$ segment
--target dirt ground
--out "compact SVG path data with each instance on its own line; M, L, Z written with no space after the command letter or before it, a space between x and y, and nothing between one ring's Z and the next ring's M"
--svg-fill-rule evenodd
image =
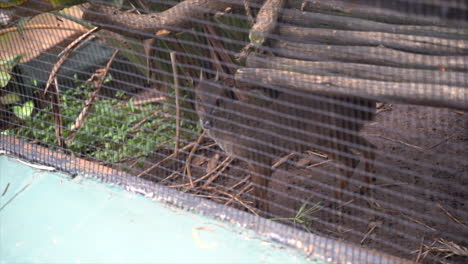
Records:
M455 251L462 255L468 253L468 152L468 114L447 109L404 105L384 105L374 120L365 127L363 133L367 139L376 145L378 149L375 172L376 181L370 193L364 195L360 187L365 179L362 174L363 162L359 165L350 183L346 188L341 202L334 200L334 192L337 186L336 175L342 175L333 163L317 155L304 154L292 156L278 167L272 177L269 187L270 217L293 217L307 201L307 208L315 206L319 208L309 214L305 225L295 224L298 228L306 228L310 232L331 237L390 254L426 263L434 263L436 259L450 263L468 263L468 256L448 256ZM237 160L231 161L211 142L205 140L203 144L210 145L198 149L191 159L191 174L194 181L203 177L195 190L190 191L185 163L189 154L181 154L177 158L164 163L163 167L151 171L157 178L147 177L157 182L166 177L162 183L169 185L185 184L182 190L245 210L254 210L251 201L251 191L245 164ZM167 150L153 160L155 164L172 151ZM174 169L185 173L173 173ZM211 183L203 186L208 179Z

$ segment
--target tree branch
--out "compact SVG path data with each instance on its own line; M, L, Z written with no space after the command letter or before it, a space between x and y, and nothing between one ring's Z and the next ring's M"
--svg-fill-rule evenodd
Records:
M281 21L285 23L306 27L313 27L328 28L346 30L371 31L401 34L425 36L453 39L468 39L468 30L460 27L453 27L449 28L436 26L397 25L384 23L358 18L333 15L311 12L302 12L298 10L292 10L286 9L282 11Z
M434 70L403 69L401 68L351 63L323 61L303 61L271 56L255 56L251 55L246 58L246 66L250 68L264 68L289 71L294 72L308 74L314 74L335 75L382 81L403 82L410 82L440 84L454 86L468 87L468 73Z
M440 56L424 55L394 50L383 47L340 46L332 45L306 44L282 41L276 41L272 46L274 52L280 56L289 58L313 61L334 60L345 62L361 63L366 64L372 64L382 66L389 66L406 68L427 69L437 70L438 69L458 71L468 71L468 56Z
M257 22L253 26L250 32L249 37L251 43L257 46L262 45L268 36L275 28L279 13L280 9L284 6L285 0L266 0L265 4L261 8L257 16Z
M387 23L393 24L424 25L448 24L452 21L447 21L447 19L433 15L421 15L410 13L411 11L403 8L400 10L408 10L406 11L401 11L393 10L390 8L378 7L378 2L376 1L369 5L361 3L355 3L354 1L344 0L289 0L293 3L297 1L301 2L306 1L306 6L305 11L309 11L355 17ZM413 7L422 6L417 3L412 3L408 6ZM443 7L443 4L438 5ZM456 23L454 20L452 24Z
M157 31L164 29L172 31L179 31L182 29L190 27L193 23L198 23L203 21L205 14L212 14L224 11L229 8L237 9L239 8L244 9L243 2L239 1L219 0L186 0L160 13L140 14L127 13L116 8L100 4L94 3L88 8L84 10L83 18L93 24L98 25L102 28L127 36L142 39L150 38L156 36ZM250 0L250 4L257 4L262 0Z
M314 42L330 44L357 46L382 46L395 49L400 50L424 54L437 55L468 55L468 40L453 40L433 37L377 32L351 31L301 27L287 26L279 26L278 33L281 39L304 42Z
M458 108L464 110L468 110L468 88L463 87L409 82L386 82L369 80L337 76L329 76L297 73L272 69L242 68L236 73L235 78L238 86L259 87L263 87L280 89L283 88L309 91L314 93L328 95L335 95L354 96L385 101L392 101L430 106Z

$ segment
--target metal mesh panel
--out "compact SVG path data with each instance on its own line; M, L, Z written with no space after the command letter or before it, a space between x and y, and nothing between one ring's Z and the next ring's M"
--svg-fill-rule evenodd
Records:
M2 8L0 114L0 147L10 153L72 173L89 174L140 193L215 216L229 215L265 234L282 226L281 237L270 237L300 248L309 254L329 255L332 262L378 263L413 261L424 263L466 263L468 255L468 154L467 150L468 68L468 6L465 1L450 0L334 1L316 0L174 1L125 1L119 6L96 1L66 8L43 1L31 1ZM204 206L206 200L213 200L218 206Z

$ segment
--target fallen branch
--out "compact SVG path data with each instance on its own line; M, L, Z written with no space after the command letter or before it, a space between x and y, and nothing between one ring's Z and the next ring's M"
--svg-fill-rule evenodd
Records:
M278 19L279 11L285 4L285 0L267 0L261 8L257 16L256 22L251 29L249 34L249 38L251 43L257 46L261 46L265 41L269 34L275 29L276 23Z
M61 108L60 93L60 89L59 89L57 77L54 77L53 81L54 83L53 88L54 86L55 91L51 96L51 100L53 117L54 121L55 129L55 133L57 140L58 146L62 148L65 148L65 142L62 136L63 134L63 127L62 116L60 106Z
M229 8L244 10L244 5L242 1L212 0L186 0L162 12L157 13L143 14L143 15L126 12L117 8L96 3L90 4L89 8L84 9L83 18L93 24L99 25L102 28L130 37L141 39L156 37L158 32L163 29L171 31L179 31L183 29L191 27L193 23L207 22L204 19L205 14L214 14L217 12L222 12ZM255 5L262 0L250 0L249 4Z
M309 44L298 43L282 41L276 41L272 46L275 53L279 56L295 59L314 61L333 60L356 63L373 64L381 66L389 66L406 68L427 69L438 69L458 71L468 71L468 56L440 56L424 55L394 50L383 47L372 47L350 46L331 45Z
M186 187L189 185L191 186L196 184L199 182L204 180L209 177L223 167L229 160L229 159L233 159L231 157L227 157L223 162L216 166L214 169L207 173L203 176L193 181L193 183L186 184L188 183L173 185L172 185L168 187L175 188Z
M57 75L59 70L66 61L70 55L72 51L76 50L77 49L86 42L85 39L91 40L92 39L87 37L91 35L91 34L95 32L98 28L96 28L96 27L92 29L83 34L72 42L63 50L58 55L60 58L54 65L52 69L45 87L44 91L44 95L47 94L49 88L52 82Z
M95 90L90 94L89 98L85 101L85 105L84 107L76 119L75 122L70 129L70 134L65 142L68 144L73 140L76 135L76 131L82 127L87 116L89 112L92 108L93 103L96 99L101 89L103 83L106 77L112 63L119 52L119 50L115 50L104 69L100 69L96 70L96 74L93 75L95 79L93 82L93 86Z
M388 8L377 7L361 4L356 4L351 1L345 0L292 0L292 2L297 1L307 1L304 10L309 11L315 11L323 13L338 14L344 16L349 16L395 24L426 25L444 24L448 22L444 18L429 15L407 14L410 12L402 12ZM412 7L418 6L417 4L413 4Z
M245 86L252 87L264 87L280 89L284 88L309 91L317 94L354 96L375 99L383 101L390 101L440 107L449 107L463 109L468 109L468 90L466 87L419 83L401 82L386 82L369 80L347 77L305 74L271 69L243 68L236 73L235 79L239 87Z
M142 177L142 176L147 174L152 170L157 167L158 167L163 163L168 160L175 157L176 156L182 151L185 151L192 147L196 143L191 143L178 150L178 152L172 154L167 156L166 157L150 167L144 170L144 171L137 175L137 177Z
M256 56L252 55L247 57L246 62L246 66L250 68L265 68L289 71L308 74L318 74L346 76L364 79L398 82L409 82L428 83L468 87L468 73L433 70L405 69L394 67L370 65L354 63L348 63L332 61L309 61L289 59L280 57L270 56Z
M179 148L180 132L180 104L179 97L180 99L179 82L177 67L177 64L175 52L171 52L170 55L172 66L173 75L174 81L175 99L176 113L176 121L175 119L176 125L176 137L174 147L174 153L177 153Z
M315 27L348 30L369 31L382 32L411 35L416 36L428 36L453 39L466 39L468 35L468 31L466 28L454 27L427 26L407 25L400 25L384 23L358 18L312 12L303 12L296 10L284 9L282 13L280 21L284 23L296 25L304 27Z
M358 46L382 46L399 50L413 52L422 54L439 55L468 55L468 40L454 40L434 37L399 34L378 32L374 31L370 32L362 31L335 30L315 28L309 28L289 26L279 26L278 31L279 37L282 39L307 43L308 42L314 42L337 45Z

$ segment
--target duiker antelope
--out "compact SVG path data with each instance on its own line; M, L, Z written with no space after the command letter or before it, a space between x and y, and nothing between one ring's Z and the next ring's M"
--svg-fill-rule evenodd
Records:
M345 175L344 179L339 181L339 189L335 194L336 199L341 199L341 191L348 183L348 179L360 160L350 150L351 146L361 146L360 151L366 159L365 170L370 173L374 156L374 146L358 134L365 122L373 118L375 111L375 102L366 99L354 98L334 98L327 96L312 96L305 94L294 94L279 93L276 98L267 98L267 103L262 103L257 100L237 100L231 88L217 81L204 80L202 76L195 91L196 99L196 109L202 126L210 137L228 154L247 162L251 171L251 178L254 185L254 192L256 207L268 212L267 193L267 188L272 172L272 165L275 159L292 152L300 152L313 149L327 154L331 158L344 166ZM365 182L370 183L370 179L367 174Z

